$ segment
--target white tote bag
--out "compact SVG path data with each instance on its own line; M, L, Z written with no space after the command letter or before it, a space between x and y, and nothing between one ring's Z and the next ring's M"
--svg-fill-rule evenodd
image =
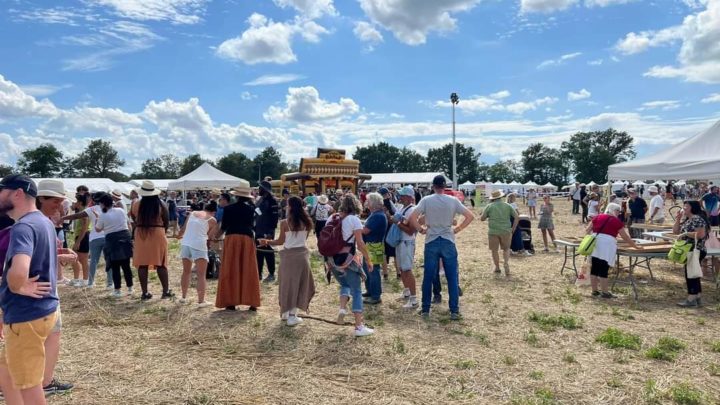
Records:
M700 261L700 257L701 251L695 248L688 253L687 270L687 278L690 279L701 278L703 275L702 269ZM695 246L697 246L697 239L695 239Z

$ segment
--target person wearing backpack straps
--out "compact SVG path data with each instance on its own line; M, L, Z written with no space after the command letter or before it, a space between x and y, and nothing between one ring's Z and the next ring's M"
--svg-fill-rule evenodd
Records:
M694 243L694 249L700 250L700 262L702 263L707 254L705 243L709 236L710 227L707 215L703 210L699 201L690 200L684 202L683 209L677 213L673 227L673 234L681 234L680 239ZM688 294L687 299L677 304L682 307L697 307L701 305L701 278L688 278L687 265L684 268Z
M338 214L334 215L329 222L341 221L342 235L348 246L339 253L330 258L327 263L331 270L333 275L340 285L340 306L336 323L344 325L344 317L347 313L347 305L352 297L351 311L353 312L355 323L354 335L358 337L372 335L375 331L363 324L363 312L362 291L361 287L363 275L361 265L355 257L356 249L361 252L370 271L373 271L373 265L370 255L362 238L362 232L363 226L358 216L362 210L359 200L353 195L349 193L342 197Z
M620 235L620 237L634 248L642 248L635 243L628 233L623 223L618 217L621 210L621 206L615 203L610 203L607 207L605 213L595 216L585 229L587 234L596 233L596 245L591 255L591 275L592 297L600 296L607 299L616 297L608 291L608 278L609 268L614 265L617 257L617 236Z
M315 235L318 236L327 222L328 219L335 211L332 206L329 205L329 200L327 195L323 194L318 197L317 204L311 209L310 216L315 222Z
M402 308L414 308L418 306L416 295L416 281L413 273L415 250L416 230L409 225L409 219L415 208L415 192L412 186L405 186L400 190L398 194L403 207L400 211L399 219L396 215L390 221L396 223L402 232L402 237L399 243L396 247L396 259L401 272L401 278L404 288L402 299L407 300Z

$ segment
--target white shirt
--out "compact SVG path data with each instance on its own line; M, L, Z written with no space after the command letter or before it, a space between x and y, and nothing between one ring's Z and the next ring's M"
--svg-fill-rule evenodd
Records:
M308 235L308 231L299 231L295 232L288 229L285 234L285 241L283 246L287 249L303 247L307 246L306 245L306 240Z
M402 219L407 221L410 217L411 213L412 214L416 207L413 205L408 206L410 207L400 209L398 212L402 215ZM415 233L414 231L412 235L408 235L405 231L401 231L401 236L402 234L401 240L407 241L411 241L416 239L416 231Z
M119 208L113 208L104 213L101 212L99 217L93 227L93 231L95 226L103 229L103 235L121 231L128 230L127 217L125 211Z
M90 221L89 241L91 241L105 237L105 232L98 232L95 230L96 224L98 217L102 215L102 210L100 206L96 205L86 208L84 211L87 215ZM97 216L94 214L97 213Z
M580 187L577 187L574 193L573 194L573 199L576 200L580 200L581 198L581 192Z
M343 239L349 243L354 243L354 231L363 229L363 225L358 217L354 215L348 215L343 219L342 224L342 229Z
M588 217L594 217L598 215L598 210L599 202L594 200L591 200L588 205Z
M187 219L187 223L185 226L185 231L181 243L182 246L187 246L194 249L202 251L207 251L207 247L208 233L210 225L209 223L214 217L209 217L206 219L199 218L195 215L191 214Z
M650 204L650 214L653 220L664 219L665 217L664 206L664 202L661 196L659 194L652 197ZM657 212L653 215L655 208L659 208Z

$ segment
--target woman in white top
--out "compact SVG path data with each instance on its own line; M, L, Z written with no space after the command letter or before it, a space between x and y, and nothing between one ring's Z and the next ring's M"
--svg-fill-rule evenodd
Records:
M127 214L123 209L116 207L112 197L106 192L96 198L101 209L100 215L97 211L91 211L95 219L95 231L99 233L104 233L105 237L103 252L106 259L109 260L109 265L111 269L114 288L113 297L121 297L121 277L120 270L122 269L126 284L127 290L127 295L132 295L133 291L133 276L130 264L130 260L133 255L133 244L128 225Z
M588 214L587 216L591 223L592 219L600 214L599 209L600 205L599 204L599 198L598 194L594 192L590 194L588 205Z
M217 210L217 206L216 202L212 201L204 205L203 211L194 211L190 213L178 235L181 240L181 256L183 264L183 273L181 279L181 290L182 296L179 303L187 303L187 292L190 284L193 262L197 271L197 283L198 307L204 307L212 305L205 301L206 283L206 272L208 264L208 243L209 235L216 235L218 223L215 218L215 213Z
M281 319L286 320L288 326L294 326L302 322L302 318L297 316L298 309L308 312L310 302L315 294L315 287L310 264L310 254L306 244L307 237L313 228L312 220L303 207L303 202L297 195L288 199L286 210L286 218L280 224L280 234L277 240L259 239L260 245L266 248L273 246L282 245L284 249L280 253L279 282L279 291L278 295L281 315Z
M534 189L529 189L529 190L526 197L527 199L527 204L529 208L529 215L531 219L536 219L537 217L536 212L537 198L537 194Z

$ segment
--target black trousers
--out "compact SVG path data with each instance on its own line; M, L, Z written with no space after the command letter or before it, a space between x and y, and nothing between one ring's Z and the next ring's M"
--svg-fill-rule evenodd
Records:
M111 262L111 266L114 288L118 291L121 287L121 268L123 273L127 287L133 287L133 276L132 271L130 265L130 258L122 260L114 261Z
M685 275L688 295L694 295L702 293L701 281L702 277L698 278L691 279L687 278L687 266L684 266ZM708 253L705 251L701 251L700 259L701 264Z
M318 237L322 230L325 226L327 222L328 221L324 221L316 220L315 223L315 233Z
M270 276L275 276L275 254L271 247L264 246L260 248L258 241L261 238L273 239L275 235L256 235L256 256L258 268L259 278L262 279L263 272L264 262L268 262L267 263L268 272Z
M579 214L580 204L580 200L577 200L573 199L572 202L572 214Z
M582 222L585 223L587 222L588 209L588 205L584 203L581 203L582 213Z

